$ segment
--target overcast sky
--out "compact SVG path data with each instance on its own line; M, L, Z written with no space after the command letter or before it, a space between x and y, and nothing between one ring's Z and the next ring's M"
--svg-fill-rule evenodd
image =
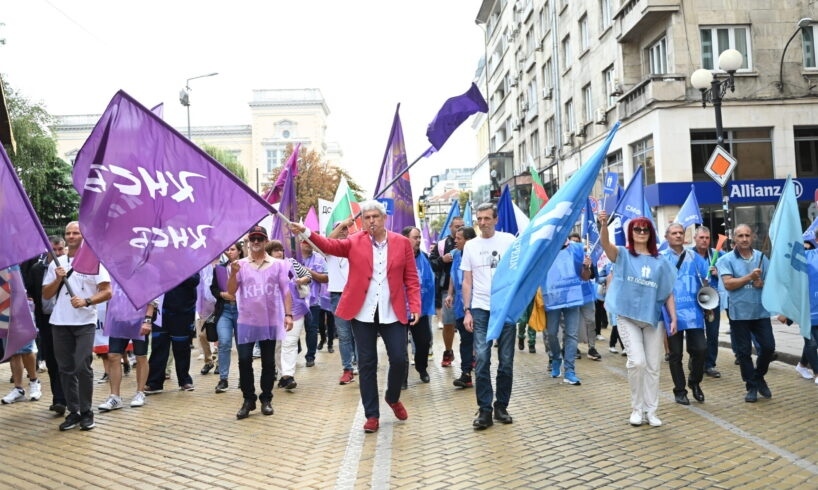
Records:
M0 16L0 37L6 40L0 47L0 69L12 87L33 101L42 101L52 115L101 113L117 90L124 90L148 107L164 102L166 121L177 127L186 126L186 113L177 98L187 78L218 71L218 76L191 81L191 125L250 124L248 103L253 89L320 88L329 106L328 138L341 144L347 169L371 196L384 153L396 104L401 102L401 116L410 163L429 146L424 130L444 101L467 90L474 77L483 49L484 32L474 21L481 0L434 0L390 1L378 0L216 1L144 0L139 2L30 0L4 3ZM427 185L429 177L448 167L473 166L477 157L473 132L466 122L437 154L415 165L411 173L414 194Z

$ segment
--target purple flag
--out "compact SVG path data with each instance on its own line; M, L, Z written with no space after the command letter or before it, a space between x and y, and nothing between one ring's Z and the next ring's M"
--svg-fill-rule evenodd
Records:
M26 194L2 145L0 145L0 158L2 162L0 169L0 251L0 269L19 264L46 251L51 250L51 246Z
M164 103L161 103L151 108L151 112L152 112L157 115L160 119L163 119L164 111Z
M311 206L304 220L304 225L308 228L313 232L319 232L320 228L319 222L316 210L315 210L314 206Z
M116 338L140 340L144 338L140 335L141 324L146 315L147 307L135 308L121 287L113 280L111 284L112 290L112 297L107 304L106 315L103 325L103 331L106 336Z
M298 158L301 144L299 143L295 147L286 164L279 175L274 188L280 189L278 212L293 222L298 222L298 208L296 196L296 179L298 175ZM283 245L286 257L293 257L300 261L302 257L300 247L289 232L287 225L282 219L274 218L270 238L281 241Z
M430 253L431 248L434 244L431 237L430 232L428 221L424 220L421 230L422 236L421 244L421 248L425 253Z
M461 95L450 98L443 105L433 120L429 125L426 133L427 137L434 149L440 150L451 135L468 117L477 112L488 113L488 104L475 84L473 82L468 91Z
M282 200L284 189L287 184L288 179L294 180L295 176L297 176L297 162L301 145L299 142L293 150L287 161L278 176L273 186L268 191L263 194L263 198L270 204L274 204L278 203ZM292 171L295 174L291 177Z
M270 211L267 203L214 159L121 90L115 96L76 157L73 178L75 187L82 195L79 213L81 230L86 242L135 306L141 307L199 271Z
M72 269L77 272L89 275L95 275L99 273L99 260L87 244L83 241L75 254L72 264Z
M407 226L415 226L413 203L410 178L408 171L408 163L402 128L399 113L400 103L396 109L390 134L374 195L392 201L393 214L387 219L387 229L399 233ZM396 178L395 182L389 187L386 186Z
M19 266L14 266L0 271L0 338L5 338L5 353L2 361L6 360L37 337L37 331L29 305Z

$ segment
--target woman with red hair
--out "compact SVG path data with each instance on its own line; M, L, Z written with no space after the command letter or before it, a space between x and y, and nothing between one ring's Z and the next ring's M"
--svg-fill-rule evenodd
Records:
M627 225L627 247L616 246L610 242L607 226L607 212L601 211L598 216L600 227L600 242L608 258L613 264L613 280L606 295L605 309L615 315L621 339L628 353L627 369L631 393L632 414L628 420L632 426L642 426L645 415L650 426L661 426L662 422L657 416L660 366L662 361L664 329L658 327L663 303L668 308L671 324L671 332L676 330L676 315L674 298L672 292L677 273L672 264L658 256L656 232L651 221L643 217L632 219Z

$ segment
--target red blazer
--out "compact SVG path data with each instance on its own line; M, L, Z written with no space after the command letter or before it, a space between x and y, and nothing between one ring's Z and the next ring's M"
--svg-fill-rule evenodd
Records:
M323 253L348 258L350 273L335 314L344 319L351 320L359 313L363 305L373 271L373 247L369 232L362 231L354 234L345 239L331 239L314 233L310 234L310 239ZM387 279L390 291L390 299L391 305L401 323L409 324L407 309L417 315L421 312L420 288L413 248L409 240L401 234L387 231Z

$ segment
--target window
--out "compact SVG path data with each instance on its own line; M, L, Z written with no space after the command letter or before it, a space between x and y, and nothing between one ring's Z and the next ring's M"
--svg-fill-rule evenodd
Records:
M774 178L771 130L767 128L758 128L756 129L725 130L723 147L735 157L739 162L732 176L733 179L741 180L754 179L770 179ZM704 171L704 167L709 159L716 145L716 132L711 130L696 130L691 132L691 148L693 181L708 181L712 180Z
M566 71L570 67L573 60L573 54L571 48L571 44L570 35L567 35L563 38L562 43L563 67Z
M283 153L282 149L278 148L268 148L266 151L266 170L268 173L273 171L273 170L281 165L281 161L283 157Z
M550 30L551 26L551 20L550 1L546 0L544 3L539 15L540 19L541 33L541 37L544 37L546 33Z
M552 117L547 119L544 126L545 136L546 153L549 153L549 147L556 147L555 133L554 126L554 118Z
M543 88L553 88L554 84L553 83L554 77L552 61L550 57L543 65L542 73L543 81Z
M559 188L559 165L556 162L541 172L541 179L547 196L551 197L556 193Z
M565 126L565 130L570 132L574 132L575 126L574 107L572 99L569 99L565 104L565 112L564 116Z
M631 145L631 149L633 161L634 173L639 165L643 166L644 178L645 185L651 185L656 183L655 172L655 163L653 139L652 135Z
M531 157L537 161L534 165L538 167L538 163L541 153L541 148L539 132L538 130L534 130L531 134L531 142L530 147ZM528 154L526 157L526 162L528 162Z
M600 10L601 14L600 17L601 29L604 30L612 25L613 13L613 6L614 0L600 0Z
M743 56L743 63L739 71L748 71L752 69L752 56L750 42L750 31L749 26L716 26L700 28L702 60L702 67L709 70L713 70L717 69L718 59L719 55L724 51L728 49L737 49Z
M818 127L795 127L794 132L796 159L796 173L797 177L818 177Z
M528 120L532 120L538 116L538 102L539 98L538 85L534 76L528 85L525 100L527 104L527 111L526 116Z
M661 74L668 73L667 52L667 42L665 36L648 48L649 70L649 74Z
M617 151L607 156L605 161L603 175L607 175L610 172L615 172L618 176L618 185L624 188L624 168L622 152L621 150L617 150Z
M593 96L592 95L591 85L590 83L583 87L582 92L583 97L584 109L583 113L585 122L590 122L594 120Z
M525 40L526 46L526 56L531 57L534 53L537 46L537 40L536 40L533 26L527 31Z
M603 99L601 100L606 100L609 107L616 104L616 97L611 95L613 91L614 79L615 81L614 74L615 74L613 65L611 65L603 71L603 75L604 85L602 89L603 91Z
M815 25L811 25L806 27L802 28L801 32L802 36L803 52L804 59L803 64L804 68L818 68L818 60L816 60L815 33Z
M580 45L580 51L581 53L589 49L590 45L590 37L588 15L583 15L579 21Z

